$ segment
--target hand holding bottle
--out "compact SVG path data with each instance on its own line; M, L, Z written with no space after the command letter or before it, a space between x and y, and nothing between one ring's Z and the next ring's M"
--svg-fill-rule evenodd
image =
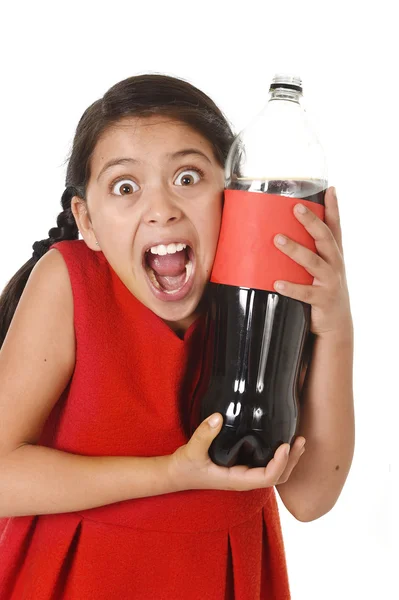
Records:
M264 467L253 468L243 465L238 465L228 468L216 465L210 458L208 452L209 446L220 431L223 420L220 413L214 413L208 419L204 420L194 432L188 443L178 448L170 457L170 475L177 491L193 489L209 489L235 491L246 491L274 486L286 482L305 450L303 445L306 439L300 436L296 439L291 449L289 444L281 444L276 451L272 460ZM215 416L219 417L218 424L213 427L210 420ZM290 449L289 456L285 453Z

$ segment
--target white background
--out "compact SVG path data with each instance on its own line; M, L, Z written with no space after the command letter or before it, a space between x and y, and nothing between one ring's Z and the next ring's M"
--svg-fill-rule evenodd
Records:
M59 213L66 169L64 164L81 113L113 84L129 76L149 72L166 74L186 79L212 97L226 115L237 134L266 102L269 82L276 72L292 72L302 76L307 113L317 130L329 163L329 183L337 188L342 225L345 259L355 330L354 386L356 418L356 450L351 470L339 501L330 513L311 523L298 523L279 501L293 600L393 599L399 597L398 587L390 577L393 570L391 535L394 526L392 480L397 468L396 422L393 413L394 400L398 401L398 300L394 286L398 276L398 104L397 29L391 2L256 2L248 0L242 3L226 2L119 2L18 2L1 9L1 151L0 289L31 255L33 242L46 237Z

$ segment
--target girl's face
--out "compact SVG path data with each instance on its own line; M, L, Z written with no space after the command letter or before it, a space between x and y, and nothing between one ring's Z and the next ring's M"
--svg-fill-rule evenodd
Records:
M211 143L185 123L157 115L144 118L127 117L110 129L99 139L91 159L91 173L87 188L87 207L76 195L72 200L71 206L78 227L87 245L94 251L101 249L111 266L128 289L145 305L171 326L175 331L187 329L197 316L197 309L211 273L220 229L224 184L224 169L216 162ZM118 160L119 164L108 164Z

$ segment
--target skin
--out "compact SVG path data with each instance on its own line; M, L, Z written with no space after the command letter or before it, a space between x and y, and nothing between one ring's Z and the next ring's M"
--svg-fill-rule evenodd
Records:
M178 335L182 335L201 313L201 300L211 273L220 229L224 186L224 168L216 161L211 143L199 133L184 123L157 115L143 118L131 117L122 119L118 124L107 130L97 142L91 161L91 173L86 192L87 203L77 196L72 197L71 208L82 237L90 249L103 252L107 260L122 281L135 297L167 323ZM153 244L168 237L175 240L188 239L196 257L196 264L193 288L185 298L179 301L165 302L155 297L148 286L142 263L142 248L149 243ZM139 160L140 164L127 163L110 167L97 179L106 161L120 157L131 157ZM194 154L172 159L165 155L187 148L196 148L205 154L209 160ZM190 167L198 167L205 172L204 178ZM112 184L119 176L121 181Z

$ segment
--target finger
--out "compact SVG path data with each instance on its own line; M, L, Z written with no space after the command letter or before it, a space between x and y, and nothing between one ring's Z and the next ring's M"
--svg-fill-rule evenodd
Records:
M274 287L278 293L296 300L316 306L321 306L322 304L325 293L323 287L315 284L311 285L305 285L293 283L291 282L278 280L274 282ZM283 284L283 288L279 286Z
M325 217L326 223L330 229L333 235L339 249L343 256L342 233L340 218L337 195L335 187L329 187L326 193L325 200Z
M281 444L275 452L274 458L270 460L266 467L250 467L243 465L237 465L229 468L228 473L229 483L233 489L240 489L245 490L250 489L270 487L274 485L285 469L288 461L288 457L284 450L290 447L289 444Z
M249 469L246 475L251 482L251 485L255 484L261 487L269 487L274 485L279 479L286 468L289 458L290 444L281 444L277 449L274 455L273 459L271 459L265 468Z
M275 485L279 485L284 483L287 482L291 474L294 469L298 464L301 457L305 452L305 448L297 455L293 455L288 464L284 472L280 478L276 483Z
M293 448L290 448L290 444L281 444L277 449L273 458L269 462L266 467L250 468L244 465L237 465L228 469L228 476L229 484L235 489L241 488L242 490L260 488L264 488L274 486L282 477L288 467L291 471L297 463L299 459L301 445L306 441L303 436L296 438ZM293 464L292 469L289 465L290 459ZM285 453L288 449L290 454Z
M289 459L287 464L276 485L284 483L288 480L292 472L297 465L301 457L306 450L306 446L299 443L294 445L294 446L291 450Z
M289 462L291 453L291 449L290 444L281 444L276 451L273 459L267 464L265 471L265 475L266 485L270 486L274 486L279 480L286 469Z
M273 471L269 476L273 478L271 485L277 485L277 484L287 480L290 473L297 463L303 451L304 444L306 443L306 439L300 435L295 441L291 449L290 444L282 444L277 450L275 454L275 458L270 461L266 468L267 477L269 477L268 469L270 464ZM289 453L287 457L286 450L289 449ZM275 459L275 464L272 463Z
M317 277L321 282L326 281L328 277L329 266L323 258L297 242L287 237L280 234L277 234L274 239L275 244L279 249L281 251L307 270L313 277Z
M326 263L334 265L338 264L341 252L334 234L337 230L340 234L339 214L337 212L338 207L337 203L333 198L331 201L332 191L326 193L326 201L324 221L317 216L310 208L305 206L306 212L302 214L297 209L299 203L294 206L294 214L297 219L314 239L318 255L324 259ZM330 224L333 224L334 232L330 229ZM334 208L334 201L335 205L336 211Z

